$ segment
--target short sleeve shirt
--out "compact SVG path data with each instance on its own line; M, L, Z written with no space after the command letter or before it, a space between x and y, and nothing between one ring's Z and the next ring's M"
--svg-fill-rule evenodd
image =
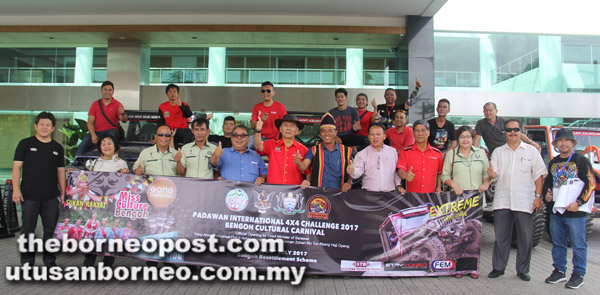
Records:
M357 110L359 115L361 130L360 130L356 132L355 133L362 136L368 136L368 129L371 123L372 118L374 113L367 110L361 111Z
M267 175L267 168L262 158L255 151L248 149L245 152L241 153L231 147L229 148L224 148L217 167L219 170L221 175L224 179L248 182L254 182L259 175Z
M137 169L141 164L143 168L142 174L153 175L177 176L177 169L176 171L177 164L174 159L175 151L169 147L165 153L160 152L157 146L155 145L142 150L137 160L134 164L133 169Z
M119 122L119 118L120 114L118 110L122 105L120 102L113 98L112 98L111 102L107 105L102 104L103 109L105 114L115 126L114 126L109 123L104 116L101 111L97 100L92 103L89 110L88 115L95 117L95 121L94 125L95 131L104 131L112 129L117 129Z
M26 200L43 201L58 197L60 194L58 187L58 173L57 168L64 167L64 149L59 143L53 140L47 143L41 142L34 136L20 140L15 151L14 160L23 162L21 187L22 196Z
M184 114L180 106L176 105L172 106L168 100L159 106L159 110L162 114L164 118L166 125L173 129L184 129L189 127L188 123L187 118L185 118ZM182 106L187 106L189 105L182 101Z
M268 155L269 161L267 183L276 184L281 184L300 185L303 180L303 175L294 162L295 153L296 154L298 150L303 159L304 158L308 150L305 146L299 143L295 139L290 147L287 148L283 140L269 140L263 143L263 151L261 154Z
M390 128L386 130L386 137L389 141L391 146L399 152L403 148L407 146L413 145L415 142L414 136L412 128L406 126L401 133L397 133L397 128Z
M377 111L381 117L380 119L380 123L382 123L386 128L391 128L393 125L393 121L395 117L396 112L402 110L406 111L404 103L400 104L402 105L394 105L393 107L389 107L384 104L378 105L377 106Z
M337 108L332 108L329 112L334 118L336 122L336 127L338 136L348 135L353 133L353 124L361 119L359 119L358 111L352 107L347 107L346 109L342 111Z
M441 175L443 168L443 160L441 152L437 149L432 147L428 144L425 151L421 151L416 144L405 148L399 154L397 165L397 168L401 169L406 172L412 167L412 172L416 175L412 181L407 181L407 192L424 193L430 193L435 192L437 181L437 175Z
M260 115L262 119L263 114L267 113L267 120L263 120L264 122L260 135L268 139L273 139L277 140L279 137L279 130L275 124L275 120L284 118L282 117L287 114L286 107L282 104L274 100L272 105L268 107L265 106L263 102L256 104L253 108L251 117L251 121L257 122Z
M430 134L428 140L429 144L434 147L438 149L442 152L445 152L448 148L451 142L457 140L455 126L452 122L446 120L444 125L440 128L437 123L435 118L428 121L430 129Z
M123 169L128 168L127 163L116 155L115 155L109 160L105 160L100 157L93 161L87 168L92 171L113 172L117 172Z
M478 121L475 128L476 134L481 136L485 142L490 154L498 147L506 144L506 136L504 133L504 128L506 120L502 117L497 116L495 124L493 125L485 118Z
M209 179L214 179L214 173L210 163L210 159L213 153L217 147L214 145L208 142L201 148L199 148L195 141L185 145L181 148L182 154L181 163L186 169L185 177L191 177Z

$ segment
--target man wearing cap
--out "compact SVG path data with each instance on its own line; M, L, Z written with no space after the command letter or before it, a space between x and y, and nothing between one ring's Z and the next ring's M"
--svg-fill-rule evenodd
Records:
M336 121L330 113L326 113L321 120L319 131L322 141L308 150L306 156L303 161L299 152L295 156L295 162L300 170L307 174L306 179L302 181L301 187L304 189L310 186L328 188L336 188L346 192L352 187L352 179L346 172L347 167L351 160L352 149L336 142ZM312 173L305 172L310 166Z
M406 147L400 151L397 164L398 174L402 179L406 179L407 183L407 192L425 193L442 192L441 174L443 169L443 158L441 152L437 149L428 144L429 130L429 125L422 120L418 120L413 123L413 127L415 142L413 145Z
M553 245L552 255L554 271L544 282L553 284L566 281L567 260L568 240L573 251L572 263L574 268L571 276L565 287L570 288L578 288L583 285L583 278L586 272L587 256L586 229L587 212L579 210L581 206L589 202L595 187L595 180L590 161L582 155L573 151L577 143L572 131L564 128L558 130L552 145L558 149L560 154L551 160L548 165L548 174L545 179L542 191L546 201L548 210L552 210L550 217L550 231ZM574 194L569 193L572 197L576 196L575 200L560 210L554 204L566 203L558 200L559 190L575 190Z
M530 281L529 270L532 249L533 227L533 211L541 209L543 205L541 197L543 178L546 174L546 168L540 154L532 145L526 144L522 141L521 122L514 119L508 119L504 126L507 143L495 149L492 155L488 173L491 179L497 179L496 188L493 205L494 228L496 240L494 246L492 261L493 269L487 277L496 278L503 275L509 259L513 230L513 222L516 226L517 246L516 268L518 277L524 281Z
M353 163L351 160L346 171L352 178L356 179L362 177L362 189L374 192L388 192L393 191L397 188L401 193L405 193L401 186L401 180L395 172L398 155L395 149L389 146L384 144L385 136L385 127L379 123L375 123L370 125L368 132L370 145L361 151L357 153Z
M275 120L275 124L281 134L282 139L271 139L263 142L261 136L263 122L261 117L257 117L256 130L254 136L254 142L256 150L259 154L269 156L269 161L267 183L274 184L281 184L300 185L304 179L302 173L295 163L295 155L299 153L301 158L304 158L308 150L305 146L299 143L295 140L295 136L299 135L304 126L301 122L299 122L296 116L291 114L287 114L281 119Z

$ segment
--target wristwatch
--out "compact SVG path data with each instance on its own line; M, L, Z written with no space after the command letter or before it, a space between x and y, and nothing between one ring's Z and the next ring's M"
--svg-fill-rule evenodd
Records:
M541 198L541 194L537 194L536 192L535 197L537 197Z

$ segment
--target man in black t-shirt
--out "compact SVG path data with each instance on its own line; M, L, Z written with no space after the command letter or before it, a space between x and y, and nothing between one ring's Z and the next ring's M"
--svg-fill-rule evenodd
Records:
M375 112L373 116L373 120L380 123L384 125L386 129L390 129L393 125L392 123L395 117L396 112L400 110L404 110L408 117L408 111L414 101L415 100L420 87L422 87L422 84L420 80L416 79L416 85L414 90L410 95L408 100L403 104L396 104L397 95L395 89L391 88L385 89L384 96L386 103L384 104L377 105Z
M66 179L64 164L64 148L50 137L55 128L55 118L50 112L42 112L36 118L34 127L36 131L35 136L21 140L16 149L14 158L12 174L13 184L13 201L22 207L22 224L21 235L34 234L39 215L41 216L43 228L43 241L53 237L53 233L57 225L59 204L60 201L64 202ZM33 266L35 262L35 253L21 253L21 264ZM55 254L44 251L43 261L46 266L55 266Z
M236 122L234 116L228 116L224 118L222 129L224 134L223 136L217 135L209 135L208 141L213 143L218 146L221 141L222 148L232 147L232 140L231 142L233 131L236 126Z
M446 119L446 117L450 110L450 103L448 99L444 98L439 100L437 107L438 117L429 120L428 124L430 128L430 134L428 140L430 145L440 150L444 156L448 150L453 149L457 144L456 130L454 124Z

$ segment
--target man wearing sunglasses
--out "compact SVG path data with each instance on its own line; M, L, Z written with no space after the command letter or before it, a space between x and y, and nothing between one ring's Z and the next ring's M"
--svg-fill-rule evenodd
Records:
M221 141L212 156L210 161L213 168L218 168L221 175L218 180L231 180L249 182L253 182L257 185L264 183L267 177L267 168L262 158L254 151L248 148L248 144L250 139L248 127L242 126L236 126L231 137L232 147L223 149Z
M287 114L285 106L281 103L274 101L273 98L276 93L273 84L268 81L261 84L261 97L263 98L263 102L258 103L253 107L251 119L251 125L252 129L257 130L256 126L259 116L263 122L262 130L260 128L262 138L265 140L271 139L275 140L279 139L280 131L275 125L275 120L284 118L282 117Z
M211 155L216 151L217 146L207 141L210 132L208 119L204 117L197 117L192 123L192 132L194 136L194 141L185 145L178 151L176 156L177 166L177 171L180 176L210 179L214 179L214 172L210 164Z
M496 278L503 275L509 259L513 230L513 221L516 226L517 244L516 270L519 278L524 281L529 281L530 277L528 273L530 264L533 238L533 212L541 209L543 205L541 196L543 183L543 177L548 173L540 153L532 145L526 144L522 141L521 122L514 119L510 119L505 122L504 129L507 143L495 149L492 155L490 165L488 169L488 175L493 179L497 179L496 188L493 205L494 228L496 241L494 247L492 261L493 269L487 277Z
M172 131L170 127L166 125L163 125L158 127L156 133L156 144L143 150L140 154L137 161L134 164L133 168L136 175L140 175L144 174L151 175L177 176L177 166L176 151L169 146L172 138Z

